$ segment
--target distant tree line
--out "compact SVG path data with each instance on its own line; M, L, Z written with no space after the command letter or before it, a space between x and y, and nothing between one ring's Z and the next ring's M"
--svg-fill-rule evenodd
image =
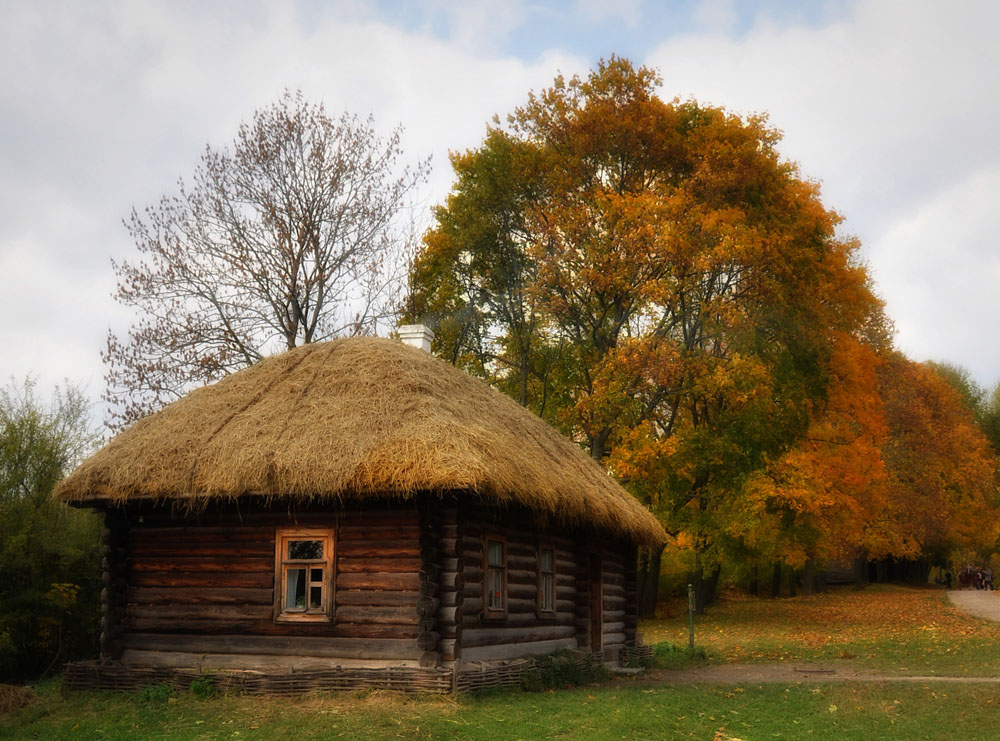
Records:
M99 440L90 427L90 408L84 395L72 385L54 392L47 403L37 395L35 382L29 379L20 384L12 382L0 392L0 681L33 679L58 670L67 659L93 658L97 651L100 614L100 517L68 506L51 498L52 488Z

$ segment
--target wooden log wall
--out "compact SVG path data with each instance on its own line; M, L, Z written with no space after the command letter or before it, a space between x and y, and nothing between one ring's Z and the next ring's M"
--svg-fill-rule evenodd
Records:
M421 561L419 569L420 595L417 605L418 627L417 645L421 652L419 659L420 667L437 668L441 662L439 622L441 565L440 560L440 533L442 525L442 519L438 503L432 500L423 500L419 509L419 540Z
M350 510L337 514L326 512L220 513L183 521L162 510L145 512L128 532L125 602L121 638L127 664L188 666L193 655L220 668L241 663L234 655L252 657L254 666L280 666L287 656L389 663L403 661L417 665L430 642L425 617L437 613L433 588L434 568L426 569L427 540L416 508ZM275 529L279 527L334 528L335 553L334 618L331 622L274 622Z
M532 654L546 653L563 648L576 648L578 644L575 609L577 596L576 571L576 543L565 534L546 531L532 524L526 516L463 502L458 514L457 556L462 584L462 608L456 611L456 619L460 619L460 659L464 662L510 659ZM486 618L484 611L484 539L488 534L506 538L507 560L507 614L501 619ZM554 614L541 614L538 610L538 542L554 549L556 610Z
M622 646L626 643L625 625L626 603L626 587L624 549L620 547L602 547L599 552L602 560L602 641L605 652Z
M100 655L102 660L112 660L120 658L125 647L122 640L125 612L127 585L126 563L129 522L117 512L109 511L104 514L105 526L102 535L102 574Z
M637 548L634 544L623 545L622 552L624 571L625 602L624 607L624 624L625 644L634 647L637 637L638 614L637 585Z
M462 613L464 597L462 567L458 545L460 533L457 502L449 501L440 508L440 527L438 541L439 562L441 567L440 580L438 623L440 657L443 662L454 662L460 658L461 650Z
M578 538L574 545L574 555L575 559L573 567L575 594L574 617L575 633L579 647L594 649L591 645L591 615L590 558L591 550L588 546L586 538Z

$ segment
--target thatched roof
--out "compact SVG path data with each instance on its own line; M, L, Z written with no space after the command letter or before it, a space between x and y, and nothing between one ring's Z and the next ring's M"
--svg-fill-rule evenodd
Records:
M519 504L568 524L588 524L645 542L663 542L667 537L655 518L579 448L533 414L480 381L421 350L385 339L355 338L308 345L268 359L191 393L119 434L57 486L56 496L68 502L118 504L137 499L204 501L253 495L303 502L347 498L408 498L419 492L471 493L496 504Z

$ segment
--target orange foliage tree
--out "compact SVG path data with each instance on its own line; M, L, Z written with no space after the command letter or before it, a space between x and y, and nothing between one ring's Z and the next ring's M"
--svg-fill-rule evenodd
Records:
M495 122L481 148L453 157L457 181L413 267L407 314L438 329L437 352L487 378L564 428L618 475L675 533L684 532L699 553L702 596L709 596L726 550L728 521L744 509L746 479L807 432L814 410L825 398L836 338L861 333L879 312L864 270L852 261L857 245L834 235L838 217L823 207L815 184L804 180L776 151L779 135L760 117L741 118L716 108L658 98L656 72L613 57L585 78L561 79L510 115L505 128ZM648 610L659 568L659 551L643 559Z
M859 555L872 560L888 558L943 563L954 550L990 552L998 535L996 489L993 483L996 462L988 440L975 421L967 401L932 364L916 364L893 352L842 336L831 359L832 381L826 403L798 444L752 476L746 488L748 506L742 518L730 518L727 533L760 560L775 560L797 568L813 562L848 562Z
M915 363L894 354L884 363L879 379L880 391L884 400L890 436L882 451L888 472L890 515L904 535L909 552L941 557L954 549L986 552L994 548L1000 527L995 479L996 460L989 441L974 420L971 411L953 387L929 365Z

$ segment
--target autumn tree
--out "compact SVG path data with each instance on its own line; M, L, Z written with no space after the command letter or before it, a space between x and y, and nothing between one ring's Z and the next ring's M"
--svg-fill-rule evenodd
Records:
M978 383L967 368L952 363L941 361L930 361L925 364L946 382L958 395L962 403L978 422L982 417L987 400L987 393Z
M879 392L879 372L883 362L881 348L846 334L836 339L828 368L831 377L826 397L813 414L807 432L796 444L749 477L739 515L730 518L726 535L743 545L748 564L783 564L807 573L802 586L807 593L812 587L811 575L828 563L851 563L861 552L874 559L895 555L911 555L904 537L890 515L887 484L888 474L881 452L889 439L884 404Z
M931 560L941 561L954 549L989 551L995 546L1000 526L995 478L996 460L991 446L962 397L933 366L915 363L895 354L883 365L878 385L885 405L890 438L882 450L888 473L890 513L908 540L911 557L919 555Z
M726 544L718 537L747 476L806 432L814 404L825 395L834 334L859 332L878 310L863 269L852 261L857 245L834 234L838 218L822 206L816 185L805 181L776 151L779 135L760 117L743 118L692 102L663 102L655 93L660 81L655 72L612 57L585 78L559 79L510 116L505 127L496 121L480 148L455 157L457 183L414 263L408 314L445 329L436 349L452 359L477 357L472 367L555 420L617 474L675 532L685 532L697 547L703 599L710 596ZM654 600L660 553L648 552L641 563L646 612ZM499 307L507 300L497 286L506 287L528 322L514 323ZM487 338L491 353L477 356L469 337ZM499 188L483 189L488 178L498 178Z
M178 192L139 212L134 210L125 224L136 245L140 259L113 263L118 279L116 300L136 311L137 319L124 338L109 331L104 357L112 426L123 426L185 393L192 385L206 383L254 362L274 351L342 335L372 334L394 316L408 259L402 215L415 188L426 175L427 162L408 167L401 162L400 128L382 139L371 121L348 115L332 118L321 105L310 104L299 94L286 93L277 103L257 111L241 125L230 148L206 148L190 182L180 181Z
M983 411L981 425L984 433L990 441L996 455L1000 456L1000 382L984 394Z

